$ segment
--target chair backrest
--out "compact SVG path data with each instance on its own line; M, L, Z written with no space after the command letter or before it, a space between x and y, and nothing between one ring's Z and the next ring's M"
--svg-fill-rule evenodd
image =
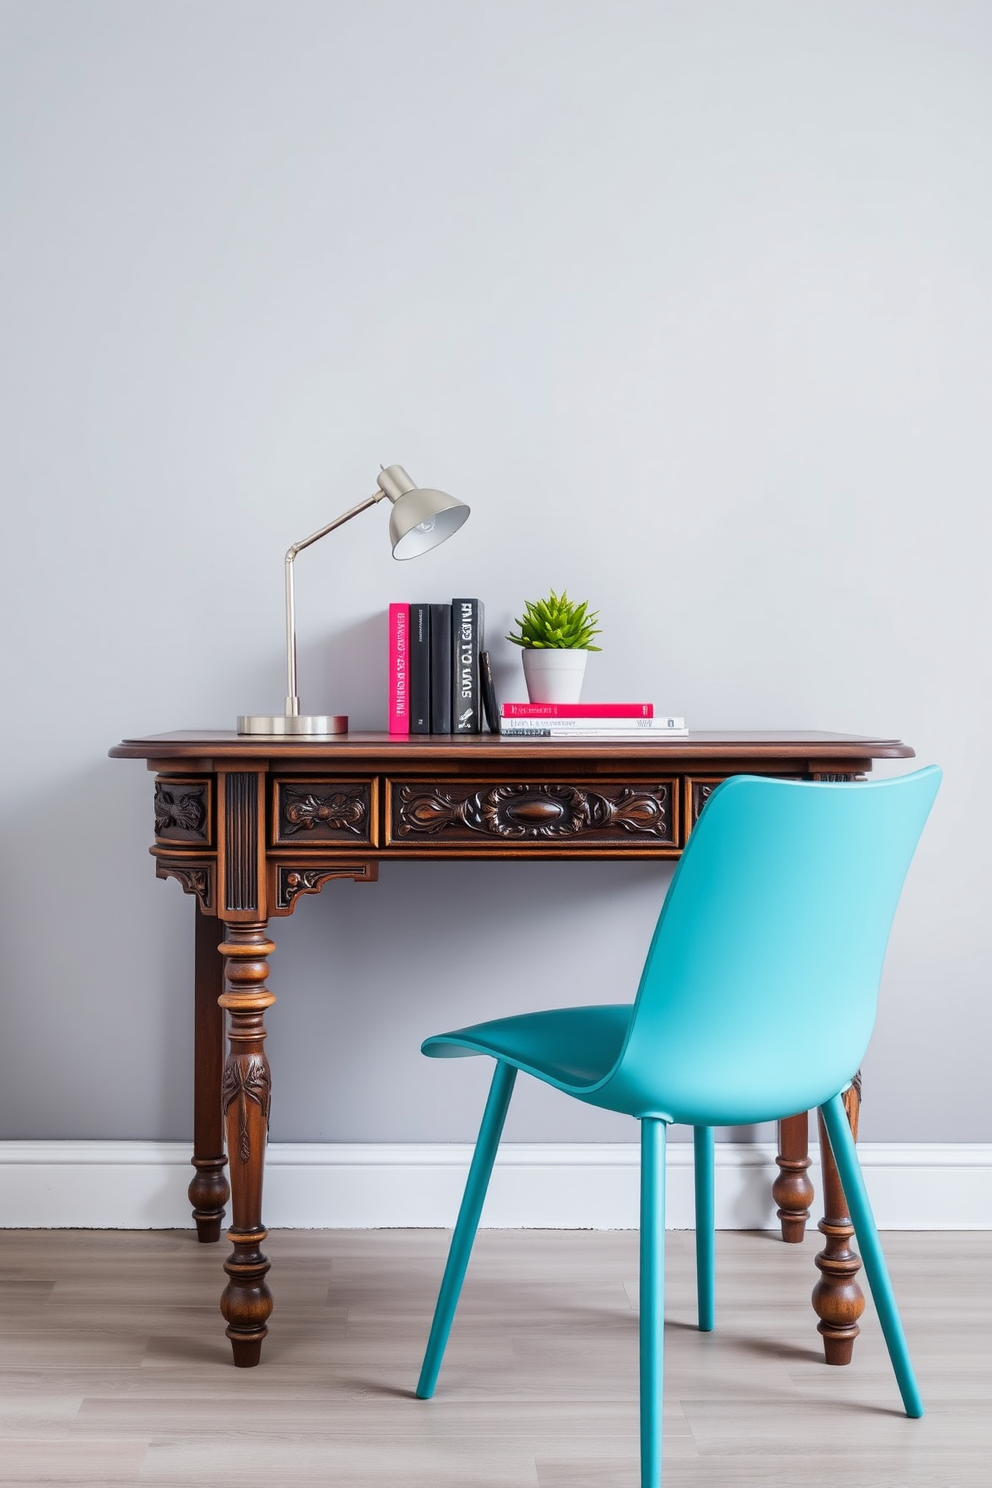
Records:
M691 834L660 915L644 969L625 1047L609 1082L611 1101L635 1115L656 1114L701 1125L741 1124L810 1109L837 1093L855 1074L870 1039L887 940L906 874L942 776L932 766L909 775L875 783L802 783L747 776L732 777L714 790Z

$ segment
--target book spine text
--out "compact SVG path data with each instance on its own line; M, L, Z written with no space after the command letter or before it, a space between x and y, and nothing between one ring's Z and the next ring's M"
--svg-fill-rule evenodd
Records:
M388 697L388 730L390 734L403 735L409 733L409 604L394 603L389 605L389 674Z
M457 598L452 600L452 709L451 732L458 734L474 734L482 731L482 703L480 685L479 660L483 606L478 599Z

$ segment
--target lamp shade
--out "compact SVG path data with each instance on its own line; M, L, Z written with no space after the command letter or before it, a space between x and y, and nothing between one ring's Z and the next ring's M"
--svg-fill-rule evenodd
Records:
M394 559L404 560L416 557L439 545L456 532L468 517L470 509L466 504L439 490L416 487L405 470L399 466L393 465L382 471L378 483L392 503L389 529Z
M394 506L390 518L390 536L394 559L403 560L418 556L443 542L457 531L469 515L470 509L467 505L439 490L417 488L401 497Z

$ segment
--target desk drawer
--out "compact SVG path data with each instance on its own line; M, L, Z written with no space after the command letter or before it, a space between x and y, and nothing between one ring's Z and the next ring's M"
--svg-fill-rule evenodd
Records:
M728 776L724 775L715 776L687 776L684 783L685 792L684 813L687 837L696 823L703 808L712 793ZM783 775L774 778L795 780L803 777L796 775Z
M598 780L590 781L387 781L388 845L446 849L480 845L480 839L511 847L594 849L610 846L674 847L678 845L678 795L674 779L654 780L636 784Z
M323 780L293 776L273 781L271 840L273 846L281 846L325 848L328 843L343 846L365 847L375 844L377 835L376 782L372 780Z

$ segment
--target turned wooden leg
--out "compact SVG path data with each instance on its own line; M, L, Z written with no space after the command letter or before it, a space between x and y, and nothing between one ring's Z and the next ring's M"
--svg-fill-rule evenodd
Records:
M860 1331L858 1321L865 1307L864 1295L856 1279L862 1261L850 1244L854 1231L843 1190L830 1148L822 1117L818 1117L823 1189L824 1216L817 1224L827 1243L815 1259L821 1274L812 1294L813 1307L820 1319L818 1330L823 1339L825 1357L827 1364L842 1365L850 1363L855 1339ZM857 1139L861 1091L860 1073L843 1098L853 1135Z
M773 1183L772 1195L778 1205L777 1216L780 1221L783 1240L788 1243L799 1243L803 1240L814 1192L807 1171L810 1165L808 1134L809 1126L808 1111L779 1121L779 1153L776 1158L780 1173Z
M270 1263L259 1247L267 1235L261 1220L262 1188L270 1102L270 1071L264 1052L264 1011L277 1000L265 985L268 974L267 958L276 948L266 935L266 921L255 923L225 924L226 937L219 948L226 961L227 989L218 1000L228 1013L230 1050L223 1074L222 1101L226 1119L232 1195L232 1225L227 1235L234 1249L224 1267L230 1279L220 1302L237 1367L251 1367L258 1364L273 1301L265 1279Z
M206 915L198 906L196 911L195 940L194 1124L193 1165L196 1170L188 1191L199 1240L204 1243L219 1241L226 1203L231 1193L225 1171L227 1161L224 1151L224 1121L221 1100L221 1086L224 1063L224 1011L217 1003L224 989L223 962L218 950L224 928L218 917Z

